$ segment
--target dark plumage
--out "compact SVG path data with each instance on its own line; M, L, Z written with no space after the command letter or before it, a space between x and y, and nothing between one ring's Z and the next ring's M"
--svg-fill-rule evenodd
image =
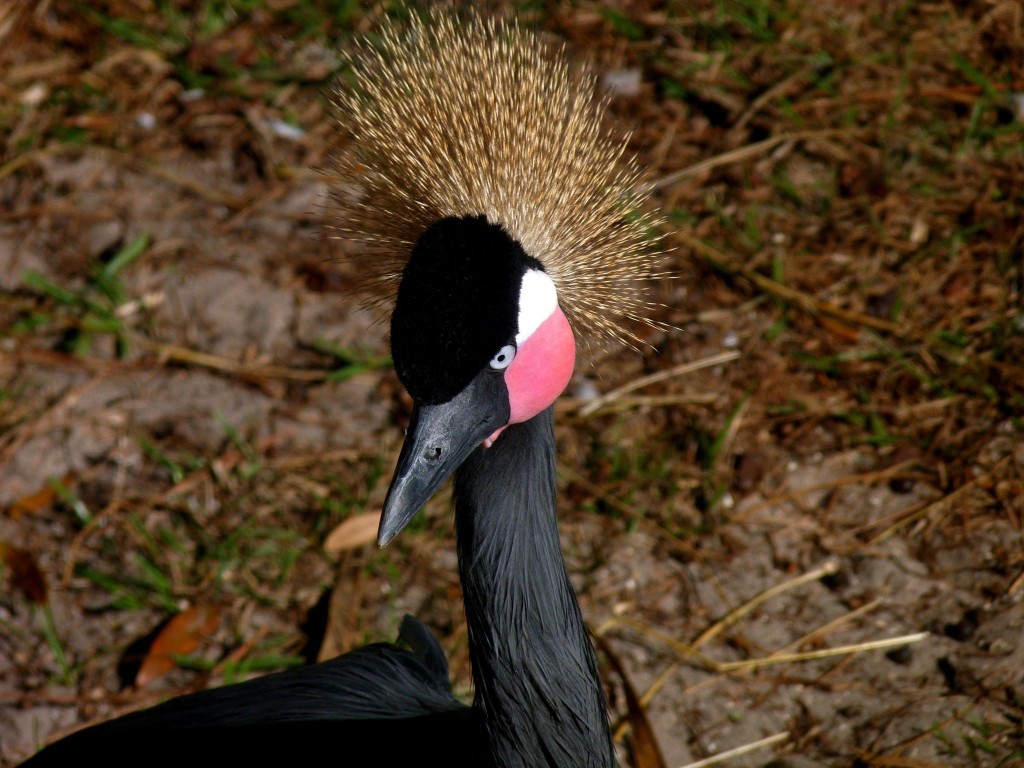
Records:
M410 650L382 642L314 666L293 669L238 684L198 692L80 731L50 746L21 765L25 768L95 764L109 768L133 768L138 765L195 768L230 765L263 766L291 765L303 753L335 755L339 764L351 764L352 753L376 742L386 746L375 765L407 766L429 749L443 750L455 739L461 740L474 731L472 712L452 696L444 653L429 632L411 617L405 617L400 637ZM478 765L483 747L469 739L454 765Z

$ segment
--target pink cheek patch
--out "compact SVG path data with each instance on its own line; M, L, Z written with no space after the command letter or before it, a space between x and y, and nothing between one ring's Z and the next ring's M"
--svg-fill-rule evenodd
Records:
M571 377L575 361L575 346L572 331L561 309L557 305L554 311L523 343L517 351L516 357L505 372L505 380L509 394L510 408L510 424L526 421L550 406L566 387ZM499 434L500 430L488 439L493 440Z
M501 427L484 440L482 444L485 448L490 448L508 425L506 425Z

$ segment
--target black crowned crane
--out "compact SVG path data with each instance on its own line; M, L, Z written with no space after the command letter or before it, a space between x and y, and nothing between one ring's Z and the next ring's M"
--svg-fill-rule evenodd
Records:
M577 338L589 345L623 336L615 317L644 321L648 307L638 283L654 275L644 233L650 221L638 213L633 169L621 170L622 145L604 138L592 83L518 27L471 19L463 23L437 17L413 23L405 35L386 27L378 46L362 45L352 59L354 80L336 94L337 117L352 139L353 152L340 169L356 186L333 194L340 234L366 245L355 259L373 295L392 307L391 342L396 372L414 400L411 422L382 514L378 543L389 543L452 472L459 563L476 695L471 708L452 697L441 648L423 627L407 617L401 633L410 649L374 644L323 664L188 696L82 731L42 751L25 766L73 765L280 765L320 761L340 764L482 766L614 766L616 761L593 649L561 556L556 518L555 451L551 406L572 376Z

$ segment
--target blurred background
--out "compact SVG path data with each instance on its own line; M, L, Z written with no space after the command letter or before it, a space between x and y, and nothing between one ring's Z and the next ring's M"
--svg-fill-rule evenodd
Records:
M1024 15L1019 1L725 0L598 2L490 4L592 68L609 103L609 130L628 138L663 224L666 269L676 274L654 290L667 331L640 330L650 348L586 356L557 409L562 540L585 616L595 635L626 765L675 767L776 735L775 741L722 764L758 766L1010 766L1024 761ZM370 641L393 638L406 611L434 630L449 656L456 691L469 696L470 679L447 490L384 552L369 543L411 406L390 367L385 323L360 306L344 241L330 237L331 152L346 150L327 103L354 38L373 33L381 16L407 17L411 6L320 0L38 0L0 5L0 765L10 767L59 734L181 693L333 655Z

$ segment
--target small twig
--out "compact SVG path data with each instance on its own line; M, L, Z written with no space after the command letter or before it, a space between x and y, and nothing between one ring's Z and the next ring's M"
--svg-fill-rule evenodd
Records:
M815 629L769 655L772 656L780 655L787 652L787 648L798 648L817 640L832 632L842 625L848 623L861 616L874 610L882 604L881 599L875 599Z
M50 404L33 420L20 425L7 436L7 440L0 448L0 466L7 462L21 447L30 438L49 429L73 407L81 397L97 386L102 379L94 378L86 381L65 391L55 400Z
M726 466L737 434L743 423L743 420L751 402L749 396L744 396L736 407L732 409L728 416L724 429L716 439L713 455L714 459L713 473L717 476L722 477L726 471Z
M557 467L558 472L570 482L579 486L589 493L607 504L625 516L627 520L637 520L640 516L635 509L622 502L562 462L558 462Z
M746 520L763 509L785 503L800 501L801 497L814 492L834 490L847 485L871 484L885 482L902 477L907 469L914 464L915 460L908 460L893 465L883 470L844 476L827 482L815 484L774 496L763 500L738 512L730 518L730 522L736 522Z
M247 201L228 192L187 177L155 162L131 156L123 156L128 160L157 177L194 193L201 197L223 205L233 210L240 210L246 206Z
M274 177L280 180L299 180L317 182L323 182L329 184L340 184L346 181L345 177L326 173L325 171L312 168L297 166L277 165L272 170Z
M941 498L908 515L870 539L870 544L874 545L884 541L911 523L928 516L933 512L946 506L978 486L981 481L992 477L997 470L1011 459L1013 455L1007 455L997 462L990 470L980 477L975 478Z
M313 466L327 466L343 461L354 461L362 458L366 455L354 449L336 449L322 452L277 457L265 459L264 463L267 467L282 471L292 471Z
M891 102L897 98L926 98L944 99L957 104L973 105L984 92L980 85L967 85L956 87L937 86L868 91L850 94L846 93L839 97L829 97L807 100L791 105L796 112L804 112L816 109L827 109L840 105L845 107L854 102ZM1009 94L1024 89L1024 81L1019 83L995 87L1000 93Z
M817 299L800 291L770 279L683 231L678 231L673 235L715 269L730 275L741 275L763 291L795 304L814 316L826 316L869 329L886 332L904 340L914 341L931 350L942 349L921 332L887 320L844 309L829 302ZM1019 387L1024 387L1024 367L961 350L960 358L973 364L997 370Z
M671 663L655 680L644 693L640 698L641 705L646 708L657 694L672 677L678 668L679 664ZM616 729L613 738L617 742L622 739L629 724L623 721Z
M791 85L805 79L813 70L813 66L806 66L799 69L766 90L753 100L746 110L737 119L730 128L731 132L739 134L755 115L768 103L772 101L782 94L789 90Z
M1024 587L1024 570L1022 570L1020 574L1016 577L1007 589L1007 595L1012 597Z
M32 6L28 4L9 3L4 7L0 7L0 45L6 45L7 38L16 27L20 20L22 15L28 11Z
M913 634L856 644L840 646L814 651L786 654L774 654L760 658L729 662L721 662L716 665L718 672L729 672L739 670L759 669L766 666L820 659L872 650L877 650L911 644L922 641L930 635L927 631Z
M736 623L758 606L775 596L810 582L838 572L838 562L829 560L819 567L799 576L765 590L731 611L724 617L712 625L689 644L683 643L666 634L629 619L616 617L608 620L595 630L596 635L601 636L617 625L627 626L662 642L677 652L681 657L698 663L706 669L713 671L721 671L726 664L742 664L746 662L736 662L718 663L700 654L699 649L723 631Z
M616 738L624 734L627 725L631 727L633 734L632 745L638 764L667 768L663 754L647 715L646 706L638 695L621 661L604 638L597 636L595 642L619 677L621 681L627 704L628 718L616 731Z
M672 185L682 180L709 172L719 167L738 163L768 152L777 146L786 142L801 141L838 136L852 136L866 132L865 130L827 129L785 133L729 151L674 172L643 186L643 192L652 192Z
M28 151L16 156L0 167L0 181L22 168L46 157L83 151L81 146L55 144Z
M78 555L86 540L98 529L104 526L110 518L121 506L121 498L116 498L109 503L105 507L100 513L95 515L77 532L68 548L68 553L62 573L61 584L64 589L68 588L74 575L74 570L77 563Z
M79 145L57 144L26 152L14 158L0 168L0 180L25 166L49 156L68 154L100 154L126 164L133 165L159 178L190 191L202 197L235 210L240 210L247 204L246 200L225 191L184 176L155 162L107 147L92 145Z
M758 606L773 597L809 582L814 581L837 572L839 568L838 563L830 560L813 570L770 588L764 591L732 610L724 617L704 631L689 646L695 650L701 647L729 627L736 623Z
M695 762L690 763L680 768L702 768L770 746L786 740L790 737L789 731L777 733L773 735Z
M679 667L678 663L671 663L651 684L641 697L640 701L646 708L665 684L670 680L672 676Z
M670 648L682 658L708 671L714 671L717 663L699 653L694 646L682 642L667 634L635 620L624 617L613 617L602 623L594 632L595 636L602 637L617 626L624 626L656 640Z
M797 648L820 638L841 626L875 609L881 604L881 600L876 599L849 612L808 633L771 654L770 657L777 656L787 652L786 648ZM640 698L642 704L647 707L658 693L671 678L679 667L678 663L670 663L651 684ZM616 732L615 739L619 739L626 726L622 724Z
M884 748L888 754L877 752L872 753L866 750L857 750L864 763L871 766L884 766L888 768L947 768L946 764L925 763L898 755L936 733L941 733L951 725L960 721L972 712L976 706L974 702L953 713L940 722L932 723L929 728L918 731L909 737L894 744L890 744Z
M589 412L587 415L612 413L639 408L650 408L677 405L710 405L719 399L719 395L708 393L706 394L677 394L625 397L613 402L601 405L597 410ZM566 410L571 411L582 407L578 401L566 403ZM589 405L593 400L586 400Z
M247 656L251 653L252 649L269 634L269 628L265 626L258 628L254 635L235 648L210 671L207 677L216 677L222 675L225 667L229 664L238 664Z
M829 302L820 300L763 276L745 265L739 263L693 236L681 231L674 233L676 237L697 253L714 268L732 274L739 274L754 283L759 289L785 300L793 302L812 314L824 314L847 322L897 335L902 331L901 326L890 321L841 308Z
M657 372L637 379L589 401L579 409L579 416L585 417L626 394L655 383L693 372L698 370L733 361L740 357L740 351L729 351L698 360L682 364L666 370Z
M132 342L147 349L162 358L230 373L244 379L281 379L308 382L317 382L326 380L331 372L326 370L316 370L298 369L272 365L253 365L237 362L226 358L168 343L156 342L137 334L131 334L130 338Z

